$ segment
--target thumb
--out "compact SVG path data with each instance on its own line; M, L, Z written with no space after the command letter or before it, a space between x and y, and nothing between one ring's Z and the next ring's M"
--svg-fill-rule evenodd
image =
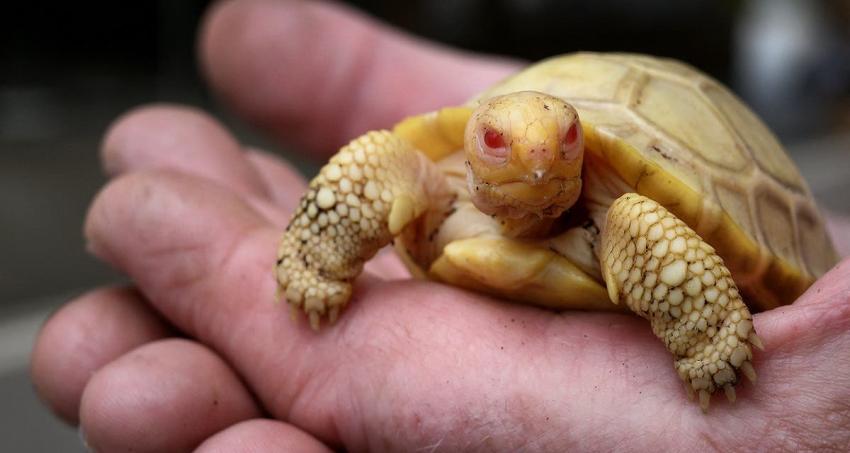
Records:
M516 63L489 57L481 57L445 48L403 34L344 6L323 1L292 1L251 0L235 2L221 2L209 11L200 32L201 65L212 87L239 113L284 141L328 153L363 131L390 126L405 116L460 103L515 70Z

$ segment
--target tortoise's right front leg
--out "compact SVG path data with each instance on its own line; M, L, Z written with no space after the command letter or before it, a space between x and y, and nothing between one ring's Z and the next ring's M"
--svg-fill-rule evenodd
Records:
M761 348L761 341L753 329L752 316L742 299L728 269L714 249L694 231L672 213L653 200L634 193L627 193L616 200L609 209L602 235L601 267L611 300L616 303L622 300L637 314L650 320L653 331L665 344L674 357L676 369L690 395L698 392L702 411L708 410L710 394L722 388L731 402L735 399L734 387L741 373L753 382L757 377L752 365L752 346Z
M432 162L405 141L387 130L368 133L352 141L338 152L311 182L284 234L278 250L276 272L279 289L293 309L303 309L314 329L318 329L320 318L327 315L332 323L351 296L351 282L362 270L363 264L388 243L410 222L423 214L434 200L441 199L435 192L448 191L442 175Z

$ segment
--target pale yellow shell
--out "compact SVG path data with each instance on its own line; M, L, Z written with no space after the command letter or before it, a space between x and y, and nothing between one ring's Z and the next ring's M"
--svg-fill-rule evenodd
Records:
M747 106L719 82L680 62L639 55L579 53L556 57L537 63L483 93L479 99L516 91L535 90L562 97L576 107L585 128L588 152L603 156L636 191L657 200L692 227L719 251L743 289L750 293L750 304L764 309L793 300L838 260L811 192L778 140Z

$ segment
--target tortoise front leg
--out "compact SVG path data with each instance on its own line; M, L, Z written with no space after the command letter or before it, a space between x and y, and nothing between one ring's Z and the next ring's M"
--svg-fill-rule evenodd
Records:
M351 281L362 271L363 264L404 229L412 221L436 204L447 200L448 187L442 175L433 163L404 140L387 131L369 132L352 141L338 152L311 182L284 234L278 250L276 272L279 289L294 310L301 309L307 314L313 328L318 330L320 318L327 315L332 323L351 296Z
M751 364L753 344L761 349L761 342L753 330L752 317L722 259L691 228L653 200L634 193L622 195L610 208L602 234L601 267L611 300L616 303L622 300L637 314L650 320L654 332L674 355L676 371L685 382L689 393L698 392L702 409L707 411L710 395L722 387L731 402L735 399L734 387L740 371L754 382L756 375Z

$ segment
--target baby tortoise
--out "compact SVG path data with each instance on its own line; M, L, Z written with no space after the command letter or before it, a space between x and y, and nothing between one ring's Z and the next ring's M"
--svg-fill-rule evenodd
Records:
M352 281L377 250L394 241L397 250L414 275L554 309L617 310L624 306L647 320L674 357L674 365L690 394L698 394L701 407L707 411L710 395L721 388L733 402L740 373L755 381L751 349L762 345L753 328L751 312L790 303L838 260L810 190L776 138L740 100L715 80L682 63L641 55L580 53L551 58L523 70L460 107L450 107L403 120L391 131L371 131L343 147L313 179L280 244L276 274L280 289L293 309L304 310L315 329L323 316L333 322L350 297Z

